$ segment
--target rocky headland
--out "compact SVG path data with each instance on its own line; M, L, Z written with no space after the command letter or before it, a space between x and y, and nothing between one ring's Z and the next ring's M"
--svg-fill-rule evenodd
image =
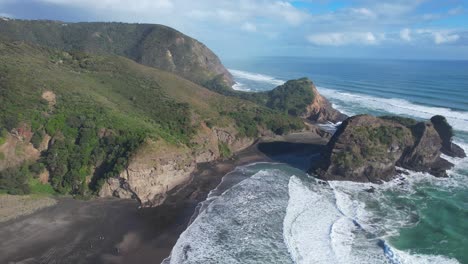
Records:
M345 119L327 145L321 160L313 165L310 171L317 174L319 178L326 180L339 180L377 183L390 180L396 175L398 167L420 172L426 172L438 177L447 177L446 171L454 165L441 157L442 153L455 157L464 157L465 153L461 148L452 142L452 129L443 116L434 116L430 121L418 122L412 119L392 116L382 117L376 117L368 115L359 115Z

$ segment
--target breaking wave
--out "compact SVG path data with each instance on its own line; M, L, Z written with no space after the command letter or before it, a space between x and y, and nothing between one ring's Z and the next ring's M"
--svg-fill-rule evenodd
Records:
M233 87L233 89L241 91L256 91L269 90L274 88L285 83L285 81L276 78L271 76L257 73L253 73L239 70L229 69L229 71L234 77L237 83Z
M380 114L390 113L399 115L403 115L423 119L428 119L435 115L442 115L446 117L448 121L456 130L468 132L468 112L461 111L457 111L447 108L431 106L427 106L413 103L403 99L389 98L383 98L360 94L340 91L321 87L319 87L319 92L328 99L332 101L335 107L341 111L349 115L372 112L380 112Z

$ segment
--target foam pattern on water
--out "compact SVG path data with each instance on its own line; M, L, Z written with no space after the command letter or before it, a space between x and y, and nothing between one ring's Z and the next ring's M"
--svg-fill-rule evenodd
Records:
M169 263L292 263L282 238L282 222L284 217L288 199L288 192L287 185L289 176L280 170L262 170L250 178L241 182L225 192L215 200L203 211L180 237L173 249Z
M428 119L435 115L442 115L446 117L448 121L456 130L463 131L468 131L468 112L460 111L456 111L446 108L422 105L413 103L403 99L389 98L381 98L368 95L337 91L337 90L320 87L318 87L321 94L333 102L334 107L348 115L353 115L363 113L375 112L377 114L381 114L390 113L398 115L403 115L423 119Z

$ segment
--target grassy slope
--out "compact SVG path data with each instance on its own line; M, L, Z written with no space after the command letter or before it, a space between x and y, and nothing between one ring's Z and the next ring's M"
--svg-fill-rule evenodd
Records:
M141 65L123 57L90 55L82 53L70 53L19 43L0 42L0 125L0 131L9 131L22 123L30 123L35 136L46 133L54 137L55 143L43 155L40 162L51 171L51 183L55 190L61 193L87 194L89 189L98 190L102 179L116 175L125 167L130 156L146 137L158 138L175 145L179 144L190 146L190 141L202 120L213 126L223 127L234 124L238 129L241 136L258 136L258 125L279 132L286 132L291 129L298 129L302 127L300 120L287 116L238 98L220 95L170 73ZM21 193L28 191L25 173L12 173L0 175L0 189ZM57 104L51 108L41 96L44 91L53 91L57 97ZM85 184L94 167L98 168L89 185ZM37 172L42 167L33 164L28 170ZM103 128L111 131L108 136L102 137ZM35 184L29 184L29 189L42 189ZM22 166L19 171L27 170ZM17 183L24 183L19 188Z
M214 77L218 74L224 74L225 70L217 56L201 43L171 28L162 25L144 24L110 23L95 22L91 23L66 23L58 21L32 20L14 20L4 21L0 20L0 39L7 40L19 40L47 47L70 51L76 50L96 54L113 54L126 57L142 64L172 72L198 83L202 83Z

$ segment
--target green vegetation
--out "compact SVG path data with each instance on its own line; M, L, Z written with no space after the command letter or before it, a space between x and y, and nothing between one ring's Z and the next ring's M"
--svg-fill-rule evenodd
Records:
M386 120L393 121L409 128L410 128L417 124L417 121L411 118L409 118L398 116L382 116L379 118Z
M291 118L290 116L283 114L279 114L269 109L259 108L253 111L250 109L240 109L234 112L227 113L221 112L233 119L234 119L240 135L246 137L256 137L259 133L259 128L262 127L272 131L277 134L284 134L293 131L302 129L304 125L300 119L296 118Z
M297 80L289 81L267 93L268 97L268 101L266 105L271 108L275 109L290 115L297 116L304 114L308 105L310 105L314 98L313 92L311 88L311 81L306 78Z
M231 151L229 147L226 143L222 142L220 142L218 146L218 148L220 152L220 156L223 158L228 158L232 156L232 155Z
M1 129L0 127L0 146L4 144L6 142L7 132L5 129Z
M402 149L405 142L403 138L410 135L408 129L405 133L405 128L383 125L374 127L372 126L357 126L352 128L349 133L352 135L352 141L358 142L351 147L347 147L346 150L333 155L333 162L344 169L348 169L358 167L362 165L367 161L376 161L388 159L388 155L387 151L392 143L398 143Z
M287 115L296 116L300 116L306 112L307 106L311 104L315 96L311 88L312 82L306 78L288 81L283 85L277 87L271 91L263 92L248 92L236 91L226 85L223 81L222 76L219 76L204 84L206 87L223 95L235 97L254 102L254 103L265 106L273 110L281 112Z
M0 40L13 41L24 41L28 43L66 51L78 51L96 54L109 54L123 56L142 64L172 72L197 83L201 84L223 72L224 68L215 54L199 42L171 28L161 25L114 23L66 23L58 21L31 21L14 19L7 21L0 20ZM51 55L51 60L58 62L64 58ZM86 67L88 62L81 61L79 64Z
M353 135L355 135L362 139L366 139L371 142L378 144L388 145L396 139L401 139L404 135L404 131L397 127L381 125L377 127L372 127L364 126L356 127L353 131Z
M54 195L57 193L56 192L50 184L44 184L39 181L39 179L35 178L31 178L28 183L30 191L33 194L39 194Z
M36 164L9 170L0 180L0 190L18 194L30 192L50 192L49 188L38 184L36 177L45 167L50 173L50 184L55 192L83 196L97 192L106 178L117 176L127 165L135 150L148 138L162 140L171 144L191 146L191 141L201 121L208 120L211 127L226 127L233 124L238 130L239 136L256 137L262 129L269 129L279 134L304 127L301 120L237 97L227 97L210 91L175 75L138 64L122 57L94 55L78 52L66 52L43 48L22 43L0 42L0 126L0 131L8 131L24 123L29 124L33 134L31 142L36 148L41 144L46 134L52 138L49 148L41 153L41 157ZM53 103L42 98L44 92L52 93L57 97ZM224 146L220 146L222 155L230 155Z
M23 165L18 168L8 168L0 172L0 192L11 194L27 194L31 192L31 190L28 184L28 180L30 175L27 165Z

